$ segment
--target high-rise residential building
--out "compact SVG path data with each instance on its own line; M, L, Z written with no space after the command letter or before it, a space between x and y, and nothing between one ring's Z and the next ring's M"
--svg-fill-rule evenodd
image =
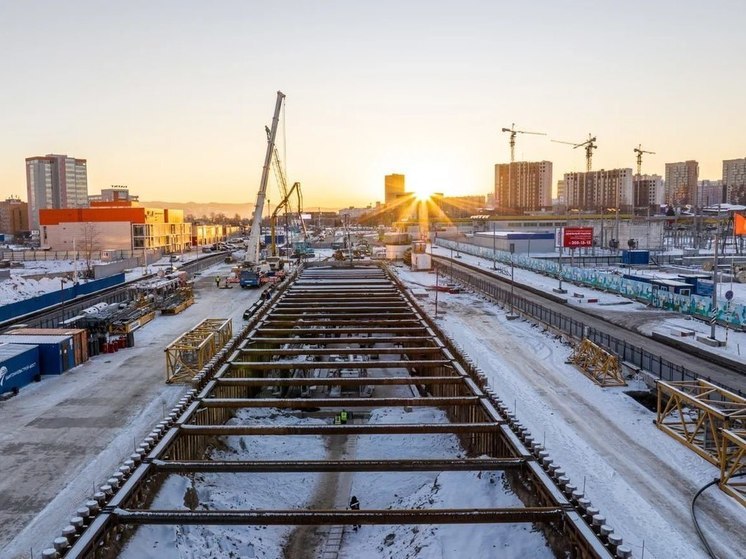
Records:
M686 205L695 204L697 197L698 175L698 162L693 160L689 160L684 162L668 163L665 164L665 190L664 203L670 205L677 207Z
M86 159L79 159L63 155L49 154L45 156L26 158L26 167L29 221L31 229L39 229L39 209L62 208L79 208L88 206L87 165Z
M548 161L538 162L515 162L495 165L495 207L499 210L528 211L535 211L551 207L552 187L552 162Z
M0 201L0 233L15 235L21 232L29 230L28 213L28 207L27 203L22 201L17 198L9 198L4 201Z
M663 178L659 175L639 175L635 174L633 178L633 206L636 208L645 208L658 207L663 203L664 195L664 187Z
M566 190L565 183L564 179L559 179L557 182L557 191L556 200L559 205L564 205L566 198Z
M696 207L705 207L723 203L723 180L703 180L699 182L697 192Z
M385 203L388 204L392 203L405 194L405 175L400 174L385 175Z
M746 157L741 159L723 160L723 173L722 177L724 201L728 203L746 205Z
M616 169L568 173L564 174L565 186L566 204L569 209L600 211L608 209L619 209L623 211L630 211L634 200L633 193L633 176L631 168Z

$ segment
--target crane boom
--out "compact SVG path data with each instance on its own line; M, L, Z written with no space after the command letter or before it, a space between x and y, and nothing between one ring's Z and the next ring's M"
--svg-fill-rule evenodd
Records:
M637 155L637 175L641 175L642 161L642 154L655 154L655 152L643 150L641 144L633 150Z
M268 138L266 154L258 193L249 237L247 244L247 248L245 260L245 264L251 266L257 266L259 262L261 223L265 200L270 168L271 165L278 125L280 112L285 95L281 91L277 91L277 99L270 131Z
M517 134L546 135L546 133L525 131L521 130L515 130L515 123L513 123L510 128L502 127L502 132L507 132L510 134L509 139L511 158L510 163L514 162L515 140Z
M288 190L287 183L283 167L281 163L276 145L275 145L273 149L273 159L274 167L276 178L281 190L281 195L285 198L288 194ZM270 128L265 126L265 130L269 141L271 132Z

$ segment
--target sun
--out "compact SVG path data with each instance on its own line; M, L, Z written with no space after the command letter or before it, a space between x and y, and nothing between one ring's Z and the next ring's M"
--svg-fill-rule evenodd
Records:
M416 199L421 201L428 200L434 194L434 190L429 184L425 183L421 183L417 184L411 185L410 190Z

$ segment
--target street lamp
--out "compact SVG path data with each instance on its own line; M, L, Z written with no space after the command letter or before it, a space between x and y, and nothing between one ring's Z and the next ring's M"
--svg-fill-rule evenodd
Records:
M492 225L493 241L493 270L497 270L496 263L496 225L494 221Z
M509 247L510 253L511 275L511 281L510 304L510 312L506 316L506 320L514 320L518 318L518 315L514 313L514 265L513 256L515 249L515 243L510 243Z

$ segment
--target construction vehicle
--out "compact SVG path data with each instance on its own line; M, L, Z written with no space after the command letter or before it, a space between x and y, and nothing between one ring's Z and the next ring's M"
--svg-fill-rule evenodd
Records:
M241 288L256 287L260 287L260 275L257 271L247 268L245 268L239 271L239 284Z
M532 132L519 130L515 130L515 123L513 123L510 128L502 128L502 132L509 132L510 134L509 138L510 152L510 162L513 163L514 159L515 139L517 134L547 135L546 133L536 132Z
M590 172L592 168L592 160L593 150L599 147L594 143L597 139L596 137L589 133L589 137L586 141L579 143L570 142L551 139L552 142L565 144L573 146L573 149L580 147L584 147L586 156L586 171Z
M643 150L641 144L633 150L637 155L637 175L641 175L642 159L642 154L655 154L655 152Z
M266 197L266 193L270 168L275 150L274 150L280 113L285 95L279 90L277 94L276 104L271 127L268 137L266 154L258 193L253 216L250 233L248 239L244 267L257 272L262 268L262 264L260 260L260 239L262 215Z

